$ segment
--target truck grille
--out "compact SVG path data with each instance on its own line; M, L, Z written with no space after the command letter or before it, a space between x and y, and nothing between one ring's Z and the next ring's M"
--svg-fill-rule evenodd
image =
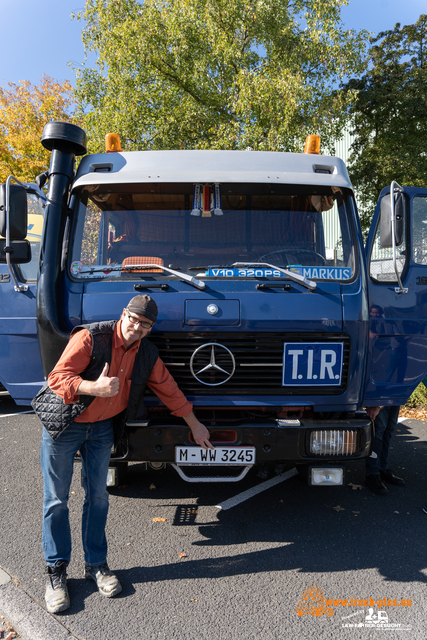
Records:
M350 355L350 338L343 334L300 334L270 333L266 334L236 333L198 333L154 333L148 338L159 348L159 355L171 373L184 394L213 396L236 395L249 397L255 395L281 395L285 396L322 395L340 395L346 390ZM282 387L283 342L301 343L308 342L344 342L344 352L341 386L303 387ZM230 353L234 356L235 368L233 372L233 360ZM198 378L193 375L191 365ZM212 368L212 356L215 360Z

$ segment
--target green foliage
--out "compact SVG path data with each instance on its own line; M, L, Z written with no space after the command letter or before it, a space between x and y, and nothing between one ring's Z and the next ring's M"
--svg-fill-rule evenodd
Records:
M369 69L359 80L351 80L345 85L344 91L357 92L357 100L350 110L356 136L349 164L350 175L357 192L363 213L361 226L366 229L370 223L380 191L395 179L400 185L425 186L427 181L427 15L421 15L416 24L401 27L398 22L393 30L383 32L371 40Z
M301 150L307 133L318 133L323 137L323 149L340 135L352 93L333 91L339 79L363 73L366 32L345 31L340 20L340 8L348 0L170 0L87 0L85 11L77 16L87 22L82 34L86 50L98 53L97 68L77 71L77 94L93 151L103 151L105 132L114 131L121 135L123 149L205 148L216 149Z
M421 406L427 406L427 387L422 382L414 391L404 406L411 408L415 408Z
M33 182L36 176L49 167L50 157L50 152L42 147L40 141L45 123L54 120L60 120L73 121L75 108L71 85L67 81L60 83L43 74L39 85L33 85L28 81L22 81L17 84L8 82L8 89L0 87L0 182L5 182L8 176L12 174L21 180Z

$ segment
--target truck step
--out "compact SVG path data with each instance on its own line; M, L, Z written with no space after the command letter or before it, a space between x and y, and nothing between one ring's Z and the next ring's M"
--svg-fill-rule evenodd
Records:
M237 482L243 479L252 467L252 465L242 467L238 467L239 472L238 475L215 475L217 473L222 471L228 467L216 467L215 474L212 474L212 469L206 469L206 475L201 475L195 476L186 474L182 465L178 465L172 462L171 465L176 471L182 479L188 482L198 483L205 482ZM234 473L237 471L236 467L229 467Z

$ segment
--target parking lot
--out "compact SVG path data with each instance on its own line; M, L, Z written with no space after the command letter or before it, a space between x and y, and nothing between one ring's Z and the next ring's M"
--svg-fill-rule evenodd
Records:
M80 519L83 495L77 466L70 497L70 514L74 549L69 571L69 585L72 607L63 614L49 617L60 633L83 640L202 639L216 640L241 639L336 638L407 637L423 639L427 636L426 607L427 558L425 540L427 517L421 509L427 501L427 422L404 420L391 446L390 466L407 480L405 488L390 486L387 497L373 495L364 486L364 461L352 462L347 467L344 487L308 487L292 469L262 481L252 470L241 483L211 484L189 484L180 479L173 469L145 472L140 464L131 464L126 484L110 490L110 510L107 531L109 543L109 563L123 584L123 591L116 599L106 600L82 577L84 565L80 539ZM41 426L36 416L5 398L0 399L0 567L12 577L14 592L24 594L33 607L32 612L43 611L44 585L41 534L42 483L39 460ZM0 612L4 612L2 597L8 585L0 587Z

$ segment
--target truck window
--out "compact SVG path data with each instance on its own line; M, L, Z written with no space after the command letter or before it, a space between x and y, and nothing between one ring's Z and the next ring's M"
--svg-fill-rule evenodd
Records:
M194 216L193 184L157 184L93 185L83 188L77 201L77 218L74 229L70 269L75 278L135 277L128 265L138 264L164 265L175 269L200 271L209 277L226 277L222 272L213 273L209 268L226 267L236 262L249 264L264 263L311 272L303 274L315 279L343 280L352 278L355 273L353 232L348 221L350 217L347 213L349 195L334 194L330 188L314 189L282 185L230 184L221 185L221 213L208 210ZM330 208L322 211L321 195L326 196ZM168 277L152 265L147 272Z
M413 199L412 230L412 256L415 263L420 264L427 264L427 198L418 196Z
M379 220L372 248L370 259L370 277L375 281L387 283L397 281L396 275L393 264L393 252L392 248L382 248L380 242L380 223ZM404 228L403 239L403 243L396 248L396 260L399 274L401 277L407 260L406 245L406 228ZM406 221L404 218L404 223L406 226Z
M19 265L19 270L22 281L27 282L36 281L39 262L40 250L40 246L42 234L44 215L44 204L39 196L31 192L27 192L28 219L27 234L27 239L31 245L31 261L26 264Z

